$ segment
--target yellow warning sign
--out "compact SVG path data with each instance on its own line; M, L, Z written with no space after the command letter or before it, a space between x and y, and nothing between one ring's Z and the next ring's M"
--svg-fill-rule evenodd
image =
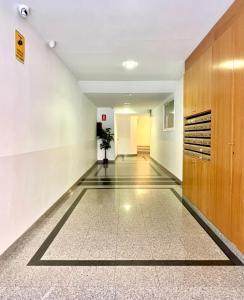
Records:
M25 39L23 35L21 34L16 30L15 38L16 42L16 59L20 61L22 63L24 63L25 59Z

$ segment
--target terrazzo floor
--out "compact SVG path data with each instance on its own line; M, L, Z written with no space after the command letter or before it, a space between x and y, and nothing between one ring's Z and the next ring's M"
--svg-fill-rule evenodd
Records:
M0 258L0 299L244 299L244 267L235 266L226 255L200 225L180 201L181 186L146 156L136 157L119 157L114 164L109 164L107 168L98 165L84 178L71 191L56 207L43 217L6 252Z

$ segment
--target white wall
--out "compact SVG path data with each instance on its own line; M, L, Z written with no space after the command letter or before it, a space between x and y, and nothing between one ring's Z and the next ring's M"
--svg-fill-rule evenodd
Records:
M150 146L150 142L151 126L151 120L150 115L140 115L138 116L137 131L137 145L140 146Z
M117 116L118 115L114 114L114 144L115 154L115 158L117 157L118 153L118 137L117 122Z
M138 118L137 116L125 115L116 115L117 139L117 149L118 155L126 155L137 154L137 124Z
M1 105L0 114L0 189L1 193L0 200L0 254L11 244L49 208L96 160L96 138L95 134L96 116L96 108L85 96L81 95L78 83L71 73L60 61L45 44L43 40L30 28L27 21L20 19L12 8L8 8L8 1L1 1L0 6L0 76L1 95L0 100ZM26 60L24 65L15 60L15 29L19 30L26 37Z
M111 132L114 133L114 109L105 107L107 108L102 107L104 108L97 108L97 122L102 122L103 129L110 128L111 128ZM114 142L111 142L111 148L107 150L107 158L112 161L115 160L115 146ZM97 160L103 160L104 158L104 149L102 150L100 149L100 145L101 141L99 138L97 141ZM106 121L102 121L102 115L105 114L106 116Z
M176 89L174 93L175 105L175 129L172 131L163 131L163 104L152 110L152 116L150 154L152 158L153 158L166 168L182 181L183 150L183 78L177 84Z

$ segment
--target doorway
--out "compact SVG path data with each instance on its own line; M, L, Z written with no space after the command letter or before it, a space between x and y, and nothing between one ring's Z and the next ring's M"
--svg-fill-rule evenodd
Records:
M151 119L149 114L137 115L117 114L115 118L115 133L116 149L117 155L127 155L131 156L140 155L150 155L150 147L151 125Z

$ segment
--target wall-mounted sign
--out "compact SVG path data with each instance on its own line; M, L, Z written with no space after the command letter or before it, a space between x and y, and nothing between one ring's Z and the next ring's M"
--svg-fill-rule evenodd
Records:
M106 121L106 116L107 118L106 114L102 114L102 121Z
M24 63L25 59L25 39L23 35L19 33L16 29L15 36L16 53L16 59L22 63Z

